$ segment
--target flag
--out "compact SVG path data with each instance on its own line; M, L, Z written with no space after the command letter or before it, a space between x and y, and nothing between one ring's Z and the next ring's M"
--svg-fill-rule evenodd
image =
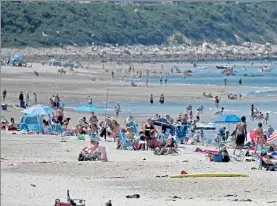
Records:
M277 130L275 130L269 137L267 141L269 143L275 141L273 140L277 140Z

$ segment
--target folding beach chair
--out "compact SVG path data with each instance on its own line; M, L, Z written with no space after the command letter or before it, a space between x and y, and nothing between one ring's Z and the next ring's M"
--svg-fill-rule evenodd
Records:
M244 161L245 158L247 158L245 157L249 155L250 148L246 146L236 146L233 153L233 156L229 156L233 158L237 161Z
M55 124L54 124L52 128L53 128L53 131L58 133L61 134L65 131L64 130L61 125L62 124L57 123Z
M137 133L138 132L137 127L137 125L132 122L129 122L128 125L132 130L132 133L133 135Z
M126 139L126 135L127 134L123 133L121 135L121 149L130 150L134 149L133 148L134 141L132 140L128 140Z
M257 154L257 156L259 159L259 169L265 168L266 170L273 171L277 170L277 164L268 164L264 162L261 156Z

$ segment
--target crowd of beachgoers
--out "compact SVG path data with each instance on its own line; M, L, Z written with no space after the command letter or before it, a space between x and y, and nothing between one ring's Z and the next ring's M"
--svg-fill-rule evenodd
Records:
M30 133L50 135L76 136L81 140L85 140L85 135L89 136L90 140L81 151L78 158L79 161L92 160L98 160L107 161L107 155L104 148L99 145L101 141L108 141L115 142L116 149L133 150L153 150L155 155L161 155L178 154L178 145L182 144L197 145L207 145L208 143L205 137L204 130L216 129L212 126L203 127L199 126L200 122L200 115L204 112L204 108L201 104L194 113L192 104L187 105L186 109L186 113L180 113L176 118L169 115L162 117L157 113L155 119L147 118L143 125L139 125L130 112L123 125L116 119L120 116L121 108L118 101L114 107L115 117L106 117L102 120L98 120L93 107L91 96L88 96L87 111L90 111L90 116L81 118L75 127L69 127L71 118L65 115L64 106L58 94L50 97L48 105L37 105L37 96L34 92L33 103L35 104L32 112L36 112L38 106L40 110L45 110L47 114L35 114L41 116L42 120L41 130L28 128L28 121L23 119L17 124L12 116L10 123L6 120L1 120L1 129L5 129L11 131L16 131L20 130L26 133ZM221 127L214 138L214 144L217 144L219 149L218 153L222 154L222 161L230 161L229 155L227 151L227 147L235 149L233 155L236 149L241 150L247 148L255 153L259 150L265 163L271 165L277 163L276 154L277 146L273 143L277 138L276 132L272 126L268 124L268 128L263 128L263 124L267 125L269 118L268 112L264 118L264 116L251 104L251 119L261 119L264 121L258 123L256 129L247 131L246 117L243 115L233 131L226 131L226 127ZM24 94L20 91L18 108L32 108L28 92ZM7 97L7 91L5 88L2 93L2 101L5 102ZM220 100L217 95L214 100L214 104L218 109ZM222 116L224 111L223 107L213 115ZM160 103L164 104L164 96L160 95ZM151 93L150 100L150 104L153 104L153 96ZM25 115L28 115L27 109Z

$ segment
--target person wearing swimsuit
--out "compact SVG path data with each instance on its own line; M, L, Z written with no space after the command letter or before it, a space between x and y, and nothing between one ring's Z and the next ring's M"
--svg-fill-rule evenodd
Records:
M90 118L89 121L92 132L96 134L97 136L98 134L98 118L96 117L94 112L91 112Z
M263 123L259 122L256 129L255 130L255 139L256 143L255 152L256 152L259 145L260 145L262 149L265 142L264 133L263 131L262 124Z
M147 118L147 120L143 128L143 129L147 143L146 147L147 151L149 147L152 148L153 148L153 141L155 137L155 132L157 132L154 125L153 126L152 120L151 118Z
M244 142L247 141L247 130L246 117L244 116L242 117L241 118L241 122L237 124L235 131L236 133L236 142L235 140L236 146L234 150L233 154L235 154L235 150L243 146L244 146Z
M150 98L150 102L152 106L153 104L153 95L151 93Z
M163 93L160 97L160 103L163 104L164 102L164 97Z

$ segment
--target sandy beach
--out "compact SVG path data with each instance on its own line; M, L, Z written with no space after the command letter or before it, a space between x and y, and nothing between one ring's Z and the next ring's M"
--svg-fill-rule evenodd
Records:
M194 152L196 146L182 145L178 156L156 156L150 151L127 151L115 149L115 143L100 141L100 145L106 147L109 162L78 162L77 157L85 143L75 137L69 137L40 135L12 134L2 130L1 135L1 201L4 206L15 206L34 205L38 206L53 205L56 198L66 201L66 189L70 190L72 198L84 198L89 206L101 206L110 199L115 206L132 205L196 205L228 205L277 205L277 195L276 172L263 171L250 168L258 168L259 161L219 163L209 162L205 155ZM169 84L165 86L149 82L149 88L143 83L138 83L138 87L132 87L129 82L120 81L128 67L127 64L106 63L103 71L103 63L99 62L90 63L84 62L83 67L72 71L68 70L66 75L57 74L58 67L53 67L39 63L32 63L32 68L1 66L1 89L7 89L7 97L8 111L0 113L8 119L13 116L18 123L22 116L21 109L12 106L18 103L18 96L20 92L29 92L31 105L33 102L33 92L38 95L38 103L47 104L50 96L58 94L63 102L70 103L86 103L88 94L92 97L93 102L102 103L103 107L108 95L108 102L149 102L150 93L154 95L157 102L160 94L164 94L167 102L192 101L201 100L204 91L221 96L224 86L204 85L181 84ZM194 178L172 179L165 177L156 177L166 175L179 174L182 169L190 173L215 172L247 173L250 177L216 178ZM76 112L71 108L65 108L65 116L71 118L71 128L78 122L80 118L89 114ZM134 64L135 69L144 71L148 68L158 73L162 71L160 64ZM140 124L144 121L147 116L154 117L155 112L142 111L134 115ZM201 117L204 123L214 121L213 110L208 110ZM244 99L252 102L273 98L247 95ZM120 116L119 121L122 125L129 112L123 112ZM128 199L125 195L140 194L140 199ZM100 120L104 118L104 111L96 115ZM111 81L111 71L115 71L116 78ZM106 116L114 116L114 111L108 110ZM234 90L235 86L228 86L229 91ZM227 97L223 94L222 101L227 101ZM34 76L34 70L38 72L39 76ZM165 112L161 110L160 112L163 116ZM172 113L173 118L178 113ZM192 67L188 63L187 68Z

